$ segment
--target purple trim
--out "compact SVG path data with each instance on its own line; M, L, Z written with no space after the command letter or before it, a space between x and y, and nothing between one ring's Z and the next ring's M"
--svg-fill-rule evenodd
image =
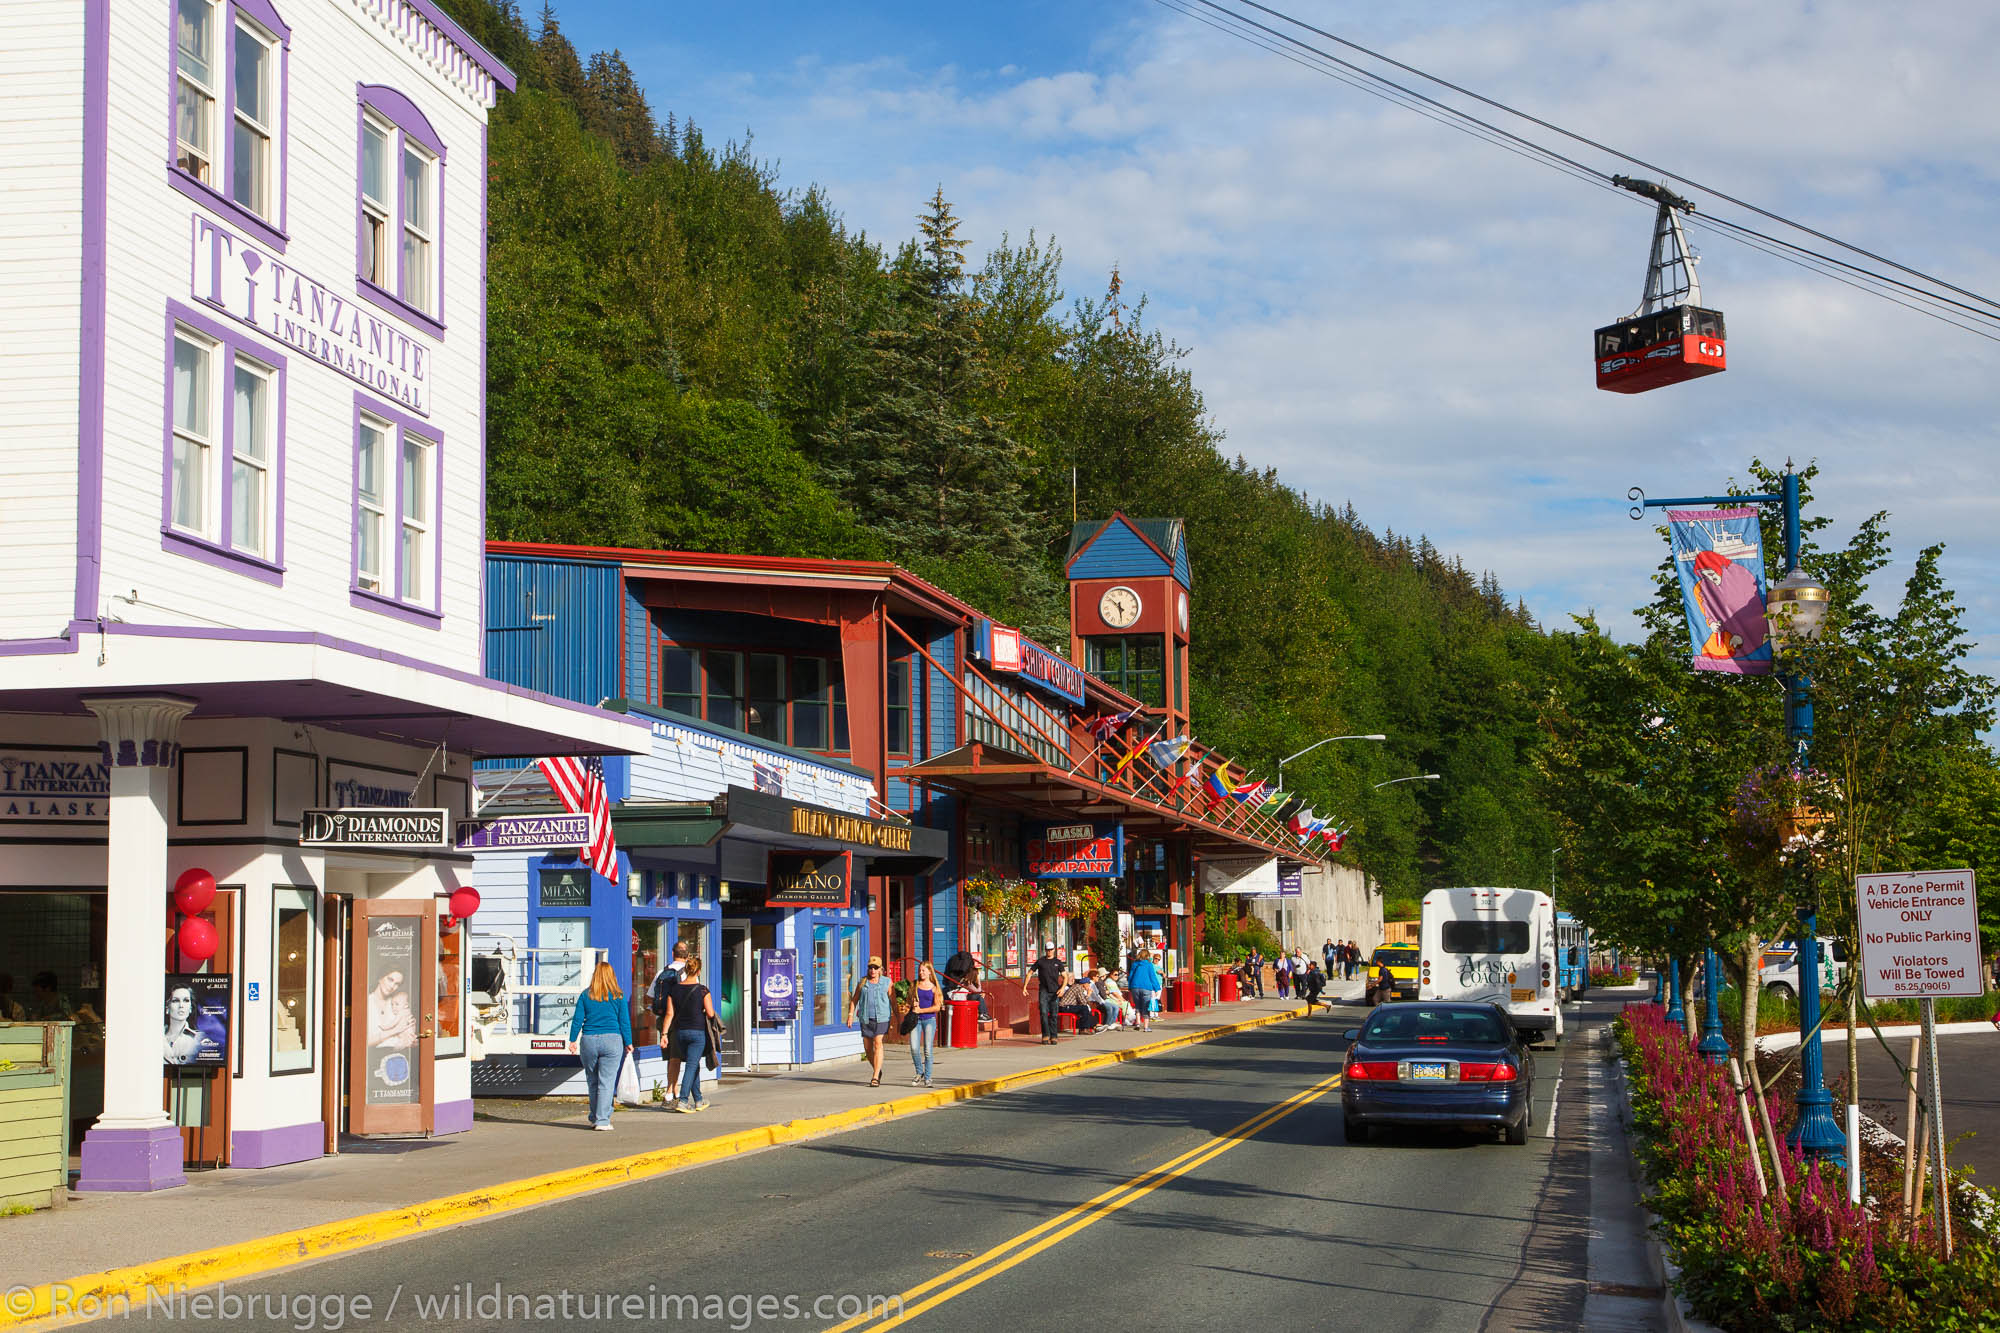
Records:
M121 1192L145 1192L186 1185L183 1163L184 1150L181 1132L170 1124L146 1128L126 1129L90 1128L80 1149L81 1169L76 1188L80 1191Z
M174 768L180 756L181 746L175 742L146 739L142 747L132 739L120 740L115 754L109 741L99 741L98 748L103 761L108 767Z
M38 655L67 654L77 651L78 644L73 638L65 637L0 641L0 657Z
M223 190L198 180L177 165L177 44L169 40L168 184L189 199L220 214L277 254L284 254L288 246L289 50L291 31L266 0L225 0L221 7L222 75L217 100L216 180L224 186ZM279 206L275 224L229 197L228 187L232 179L234 140L234 67L237 10L246 10L251 21L278 37L280 117L273 136L276 141L276 201Z
M324 1155L325 1129L323 1122L317 1121L311 1123L260 1130L231 1132L230 1167L234 1169L258 1169L316 1159Z
M80 264L77 553L72 616L79 620L97 615L101 574L106 352L106 245L109 95L109 0L88 0L85 11L84 128Z
M433 1134L461 1133L471 1130L474 1124L474 1102L470 1098L460 1101L436 1104L433 1113Z
M105 622L92 621L72 623L72 633L99 633L140 638L164 637L212 641L310 645L349 653L416 670L437 677L596 718L613 718L650 732L650 723L639 717L613 713L591 705L560 698L397 653L384 648L311 631L286 631Z
M356 267L357 293L374 304L406 318L442 341L445 335L444 197L447 151L443 141L419 107L403 93L382 85L357 84ZM431 228L435 313L421 309L404 298L401 259L402 226L407 213L403 170L404 138L412 140L435 155L436 196ZM366 125L370 109L390 125L387 168L393 178L395 198L385 238L392 285L384 286L366 276L366 217L362 202Z
M167 304L166 333L163 480L161 511L162 549L276 586L282 586L284 571L284 466L288 367L286 358L192 309L170 300ZM174 528L172 521L173 388L175 327L185 325L216 341L222 364L222 391L216 400L222 428L217 450L218 473L219 541ZM270 459L273 557L264 557L232 547L234 438L233 383L235 359L239 354L272 368L276 391L274 440Z
M444 459L445 441L441 432L420 419L389 407L361 392L355 394L354 494L351 512L355 515L351 543L350 605L393 615L428 628L437 628L443 617L442 602ZM358 497L358 472L360 417L365 414L387 422L393 427L390 465L394 470L394 503L388 510L383 559L386 566L393 561L395 595L390 596L361 589L358 585L359 514ZM414 433L431 445L435 466L429 521L430 553L433 575L432 598L429 608L411 601L402 583L401 528L404 512L402 450L404 433Z
M517 88L515 74L496 57L468 34L430 0L406 0L407 4L439 29L446 38L459 47L470 60L505 90L511 92Z
M474 334L478 349L476 459L476 477L487 477L487 313L489 126L481 120L481 150L477 166L480 187L478 221L479 241L476 262L477 322ZM478 631L481 672L487 674L487 583L483 559L479 578ZM482 553L487 534L487 508L486 485L478 486L478 530Z

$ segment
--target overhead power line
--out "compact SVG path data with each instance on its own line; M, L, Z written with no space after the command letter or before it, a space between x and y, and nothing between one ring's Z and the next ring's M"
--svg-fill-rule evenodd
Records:
M1584 146L1646 170L1925 283L1925 287L1708 212L1694 214L1716 234L1990 340L2000 341L1991 328L2000 322L2000 302L1841 239L1388 56L1254 0L1230 0L1238 5ZM1586 162L1507 129L1333 53L1218 0L1157 0L1162 6L1282 58L1561 173L1620 194L1607 174Z

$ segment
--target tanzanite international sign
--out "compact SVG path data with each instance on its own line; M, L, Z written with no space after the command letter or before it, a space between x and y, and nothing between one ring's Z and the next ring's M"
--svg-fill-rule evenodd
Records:
M1774 659L1765 617L1765 572L1757 508L1734 507L1725 509L1668 510L1673 559L1682 589L1692 652L1691 665L1698 670L1737 674L1771 674Z
M28 822L103 823L109 818L109 768L99 747L0 746L0 821Z
M510 814L457 822L456 848L462 851L538 850L576 848L587 844L589 837L589 816L585 813Z
M792 949L763 949L757 951L757 1020L762 1023L787 1023L797 1020L799 1012L799 994L796 951Z
M197 213L191 216L190 292L194 299L335 370L377 394L421 416L431 411L433 350L429 344L353 296L353 282L330 286L294 269L286 257L268 251Z

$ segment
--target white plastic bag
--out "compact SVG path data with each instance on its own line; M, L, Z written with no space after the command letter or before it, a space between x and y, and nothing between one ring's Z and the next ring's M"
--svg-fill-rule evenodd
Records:
M615 1099L619 1104L631 1106L644 1105L636 1068L635 1058L629 1049L622 1062L615 1089Z

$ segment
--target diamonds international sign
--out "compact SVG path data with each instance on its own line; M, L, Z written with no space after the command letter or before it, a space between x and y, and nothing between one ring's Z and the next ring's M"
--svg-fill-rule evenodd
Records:
M345 807L304 810L299 843L303 847L364 848L410 850L434 850L452 847L451 811L441 808Z

